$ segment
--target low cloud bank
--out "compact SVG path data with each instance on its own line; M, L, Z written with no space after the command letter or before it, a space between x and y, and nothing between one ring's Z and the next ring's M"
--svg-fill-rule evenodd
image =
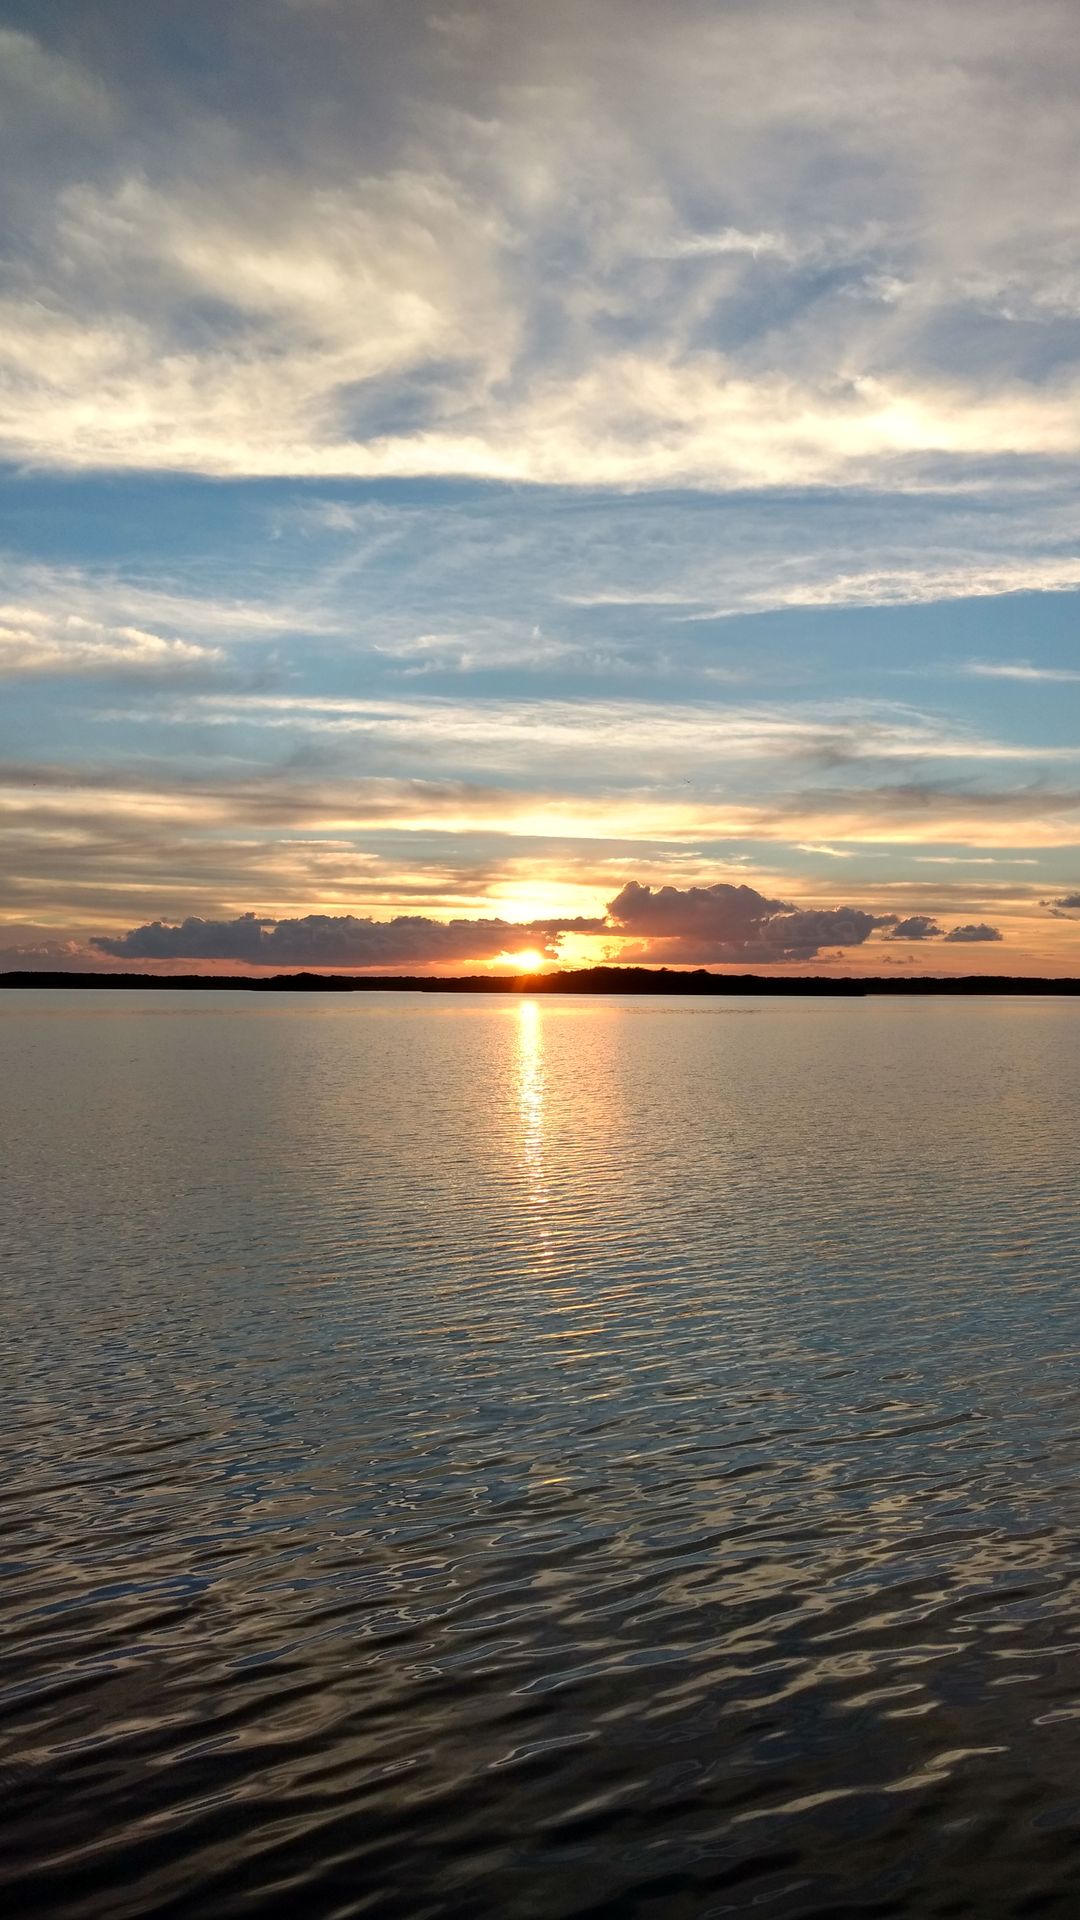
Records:
M631 880L608 904L606 918L543 918L520 924L496 918L440 921L421 915L403 915L384 921L347 915L311 915L283 920L250 912L224 922L191 917L176 925L156 920L116 937L96 937L89 942L95 955L130 962L220 962L268 968L408 969L483 964L528 948L556 962L565 934L608 936L621 942L613 957L623 964L726 965L757 966L811 961L826 952L863 946L876 931L892 942L939 940L968 943L1001 940L1000 931L984 924L961 925L946 933L930 915L878 915L852 905L806 909L766 896L746 884L654 888Z
M959 927L947 934L929 915L876 915L851 905L825 909L800 909L782 900L770 899L749 886L720 883L706 887L649 887L632 881L609 903L608 912L614 929L643 943L621 953L619 959L686 964L763 964L806 961L821 955L822 950L862 946L876 930L887 930L885 937L895 941L941 939L948 941L1000 940L1000 932L988 926Z
M283 921L248 913L227 922L189 917L177 926L154 921L115 938L92 938L90 947L111 958L145 961L222 961L277 968L308 967L373 968L487 961L529 945L549 960L557 958L557 941L565 931L592 932L603 930L604 922L578 919L517 924L498 919L439 921L423 916L398 916L386 922L352 916L311 915Z
M662 961L675 964L736 963L757 964L812 959L824 948L862 945L879 923L876 916L854 907L803 910L762 895L751 887L720 882L708 887L653 887L630 881L607 906L613 930L624 936L636 936L641 944L619 954L622 961Z

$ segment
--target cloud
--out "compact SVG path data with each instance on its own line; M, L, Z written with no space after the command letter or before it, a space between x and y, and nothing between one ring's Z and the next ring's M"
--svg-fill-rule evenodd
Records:
M619 956L622 961L644 960L680 964L766 964L813 959L826 947L861 946L880 923L875 916L852 906L821 909L798 909L781 900L767 898L752 887L721 882L705 887L648 886L631 880L607 905L613 929L625 937L634 936L639 944L624 949Z
M303 608L267 599L262 591L217 595L184 591L159 578L155 583L123 576L110 569L41 564L8 553L0 555L0 680L87 678L122 683L186 683L189 688L230 686L233 694L241 681L235 669L237 649L255 649L256 665L244 668L247 687L269 683L261 664L268 646L289 629L301 626L313 637L327 630L324 609L309 603Z
M767 579L745 594L746 611L790 609L921 605L961 598L988 598L1007 594L1075 592L1080 586L1080 560L1037 551L1037 538L1025 530L1022 511L1014 517L1009 538L1016 551L1008 558L986 552L980 539L971 536L968 551L951 557L913 552L897 556L892 565L839 566L822 553L805 562L802 577ZM993 677L1025 679L1075 679L1075 674L969 663L963 671ZM687 623L709 622L729 616L733 610L725 598L717 598L672 616ZM618 604L609 599L592 604ZM938 537L947 535L944 525Z
M748 6L741 0L453 0L452 7L269 3L254 35L209 0L184 8L190 62L158 9L95 0L92 10L18 6L29 32L0 32L0 124L7 245L0 277L0 438L27 553L83 556L85 569L6 564L0 642L9 748L27 760L1 789L0 910L85 921L106 938L153 917L228 925L253 901L278 924L293 916L534 916L560 908L592 914L631 874L653 887L744 876L777 905L727 944L795 953L841 929L793 920L858 895L937 928L1021 912L980 887L922 888L908 860L1021 859L1080 840L1079 748L1042 695L1074 677L1062 600L917 613L935 600L1080 589L1078 206L1061 188L1080 163L1079 52L1068 0L1031 0L1019 37L1010 0L872 0ZM544 878L516 902L489 883L514 860ZM924 671L940 711L879 698ZM1048 950L1069 938L1053 906L1031 917Z
M176 638L169 638L131 625L111 626L73 614L57 617L33 607L0 605L0 678L87 676L133 679L174 679L203 675L222 666L226 657L221 648Z
M602 670L611 658L601 649L593 649L591 655L584 647L544 635L536 626L528 634L512 626L501 634L491 630L493 623L488 622L488 631L468 633L425 633L398 640L388 639L375 643L375 650L403 662L404 674L414 676L429 673L475 673L510 667L519 672L544 673L554 665L572 664L578 668Z
M1080 892L1070 892L1056 898L1043 900L1041 904L1048 909L1054 918L1070 918L1075 913L1080 911Z
M745 831L764 838L780 837L780 822L786 818L790 824L784 839L793 839L792 827L808 837L831 836L846 842L911 847L938 844L996 849L1071 846L1077 842L1080 789L1035 781L1013 786L953 784L925 778L867 786L805 788L759 808L751 828L749 807L744 811Z
M442 697L408 701L398 698L252 693L241 698L202 695L186 716L229 725L240 713L248 724L271 730L306 730L320 735L361 736L381 743L439 752L450 766L465 761L471 770L517 768L524 750L534 762L541 754L549 767L581 767L583 751L602 756L607 777L639 771L645 753L655 780L724 758L814 762L830 767L875 760L999 761L1080 758L1080 747L1020 747L943 722L913 706L896 702L845 699L767 704L714 699L675 704L641 700L526 698L475 698L467 704Z
M798 908L782 900L767 898L751 886L725 883L681 889L670 885L654 888L630 881L608 905L611 925L623 936L636 936L639 944L622 950L619 959L684 964L763 964L804 961L817 957L824 949L860 947L880 928L891 941L943 940L957 944L1000 940L1002 934L986 924L961 925L947 934L930 915L920 913L901 918L894 914L874 914L858 907Z
M1075 590L1080 584L1080 515L1075 496L1052 470L1028 468L987 487L985 474L969 474L970 493L957 484L923 493L901 479L887 497L853 489L809 495L776 490L681 499L584 494L553 487L522 499L503 490L428 502L322 500L297 510L306 528L336 537L357 559L349 584L361 597L391 564L398 593L385 612L404 644L452 611L479 652L493 607L505 609L503 629L490 634L495 646L515 632L522 645L521 602L545 610L545 627L567 629L593 640L614 624L625 649L645 624L647 657L659 636L684 648L702 644L694 628L745 613L800 608L923 604L960 597ZM484 599L470 597L469 555L483 564ZM415 582L425 581L431 600L415 602Z
M103 968L103 961L81 941L60 939L43 930L35 930L31 936L18 939L11 945L0 946L0 973L28 971L96 971ZM20 929L3 928L4 936L9 939Z
M277 921L248 912L229 921L210 921L191 916L176 926L157 921L134 928L120 937L97 936L89 944L97 953L125 961L224 961L260 967L369 969L450 966L488 961L533 946L551 961L557 957L559 939L566 931L595 932L604 923L578 919L517 924L502 920L455 920L443 922L419 915L399 915L385 922L348 915L313 914Z
M958 925L945 935L946 943L968 944L1000 941L1003 937L999 930L985 923Z
M538 876L510 917L532 918L566 904L569 896L548 886L587 863L591 880L572 894L574 912L594 913L629 871L651 880L705 875L749 859L773 863L779 846L829 833L882 859L873 879L877 905L897 902L880 849L944 846L1075 846L1080 796L1074 789L954 790L931 783L818 789L738 800L674 783L666 787L610 786L573 790L481 780L363 776L302 757L264 766L201 755L193 764L137 756L119 763L0 762L0 826L6 855L0 866L0 908L107 930L128 925L146 901L159 916L227 919L256 899L278 917L315 910L485 912L491 882L510 861ZM920 884L904 895L905 914L935 909L969 921L987 915L992 894L974 867L956 892ZM538 753L521 747L518 764L524 774L544 770ZM786 893L795 882L788 876L762 889ZM815 889L829 906L837 901L832 887ZM590 744L585 733L580 764L588 771ZM435 759L430 747L413 764Z
M1076 362L1061 339L1080 311L1075 209L1060 184L1075 174L1077 55L1068 0L1041 0L1026 10L1022 43L1009 0L943 8L930 2L856 10L838 0L809 0L797 9L610 0L422 8L272 7L240 56L228 10L197 9L199 46L216 79L210 96L151 25L132 41L123 0L101 0L89 42L60 8L43 15L39 36L5 32L6 189L17 216L2 324L5 383L0 432L7 457L67 468L183 469L216 474L460 475L576 486L876 484L976 458L996 470L1009 455L1071 456L1079 445Z
M919 941L941 937L944 931L930 915L917 914L896 921L889 929L885 937L892 940Z
M1080 670L1051 667L1041 667L1023 662L989 662L973 660L966 663L965 672L975 676L1027 682L1080 682Z
M763 895L751 886L724 882L686 888L628 882L609 903L606 919L577 916L538 918L525 923L491 918L440 920L410 913L383 920L352 915L315 914L281 919L249 912L225 921L189 916L178 924L151 921L117 936L94 936L88 943L93 955L130 963L221 962L247 967L377 969L451 967L486 963L531 946L553 962L566 935L617 937L619 963L768 965L813 960L826 949L861 947L877 928L888 927L890 939L920 940L940 936L942 930L926 916L875 915L857 907L801 908ZM984 924L957 928L945 939L968 942L1000 940L1000 933Z

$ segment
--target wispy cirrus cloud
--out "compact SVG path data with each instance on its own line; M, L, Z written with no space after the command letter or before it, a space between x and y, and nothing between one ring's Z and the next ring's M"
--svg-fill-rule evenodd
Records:
M234 679L237 660L255 644L271 642L296 622L296 609L249 599L217 597L122 576L106 570L36 564L8 554L0 555L0 680L95 678L134 683L160 682L210 686ZM307 613L309 626L318 631L318 613Z
M995 856L958 854L954 852L948 855L913 855L915 864L926 865L938 865L950 867L973 865L978 866L1036 866L1040 863L1036 857Z
M41 140L13 147L10 187L29 237L1 313L7 384L1 431L9 455L67 467L172 467L219 474L470 475L500 480L622 486L875 483L899 463L1075 452L1077 372L1049 331L1080 312L1072 212L1059 187L1075 166L1075 55L1063 0L1029 7L1021 46L1004 0L975 7L887 6L861 17L834 0L791 9L614 4L493 7L473 0L451 17L403 6L373 37L362 13L328 8L306 18L303 48L288 10L270 11L248 81L217 114L154 66L150 39L138 84L99 34L93 63L61 18L4 38L10 115ZM207 52L228 74L228 22L200 14ZM284 72L292 76L287 142L268 105ZM791 128L799 128L802 165L791 166Z
M1080 670L1051 666L1037 666L1027 662L1015 662L971 661L965 664L964 671L975 677L1037 683L1059 683L1080 682Z
M225 662L222 648L170 637L132 626L110 626L72 613L59 619L33 607L0 605L0 679L75 676L100 676L108 678L166 680L205 678Z
M1080 817L1080 787L1037 782L1001 787L904 780L865 785L807 787L750 801L705 788L690 796L664 786L633 784L583 790L455 779L325 775L291 766L241 772L184 772L136 765L121 773L115 768L15 763L0 767L0 811L9 821L78 816L81 810L103 821L136 811L201 831L244 826L329 833L364 830L455 833L475 831L511 837L665 842L755 839L792 845L800 828L816 843L830 832L845 843L968 846L996 848L1075 845Z
M174 710L177 721L197 716L203 724L234 726L238 718L260 729L342 738L353 736L392 748L424 746L449 766L466 759L473 769L519 766L526 751L534 768L563 766L569 759L586 776L590 757L608 778L630 765L640 769L644 752L655 785L722 756L739 760L814 761L832 767L862 761L1067 761L1080 758L1080 743L1028 746L981 735L974 729L900 702L854 700L765 703L717 699L678 703L638 700L477 697L466 703L443 696L414 699L254 692L224 701L212 694L197 696L192 705ZM137 720L141 709L130 708L126 717ZM158 718L154 710L143 710L142 718Z
M1080 587L1080 514L1067 469L1048 463L1014 470L991 489L972 471L924 490L899 483L890 492L758 490L671 497L551 488L521 496L500 490L425 501L315 499L281 516L280 526L336 540L355 606L366 613L383 572L391 572L398 591L385 615L395 618L392 642L412 642L434 603L480 659L487 641L502 653L515 635L523 655L538 619L547 637L597 643L614 624L623 650L645 629L644 654L654 653L661 635L685 657L696 628L744 616L799 610L923 606L963 598L1073 591ZM724 660L725 667L746 673L746 661ZM485 584L482 598L472 592L478 577Z

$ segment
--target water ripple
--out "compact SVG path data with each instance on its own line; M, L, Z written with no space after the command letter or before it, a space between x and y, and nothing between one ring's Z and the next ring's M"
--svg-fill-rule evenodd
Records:
M770 1003L747 1007L516 1001L109 996L11 994L0 1010L0 1120L6 1145L0 1243L7 1390L0 1425L0 1781L6 1818L0 1884L9 1911L84 1920L225 1915L546 1920L732 1915L1072 1915L1080 1893L1075 1781L1080 1754L1080 1377L1076 1305L1078 1010L1066 1002Z

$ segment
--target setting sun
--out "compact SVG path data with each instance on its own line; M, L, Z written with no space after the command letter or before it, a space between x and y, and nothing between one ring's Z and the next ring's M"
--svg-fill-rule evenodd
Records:
M0 1337L3 1596L0 1917L439 1920L744 1919L1080 1920L1077 1397L1080 1044L1080 0L0 0L0 372Z
M497 964L501 966L509 966L520 972L537 972L543 969L546 964L545 955L538 949L530 948L511 953L500 955Z

